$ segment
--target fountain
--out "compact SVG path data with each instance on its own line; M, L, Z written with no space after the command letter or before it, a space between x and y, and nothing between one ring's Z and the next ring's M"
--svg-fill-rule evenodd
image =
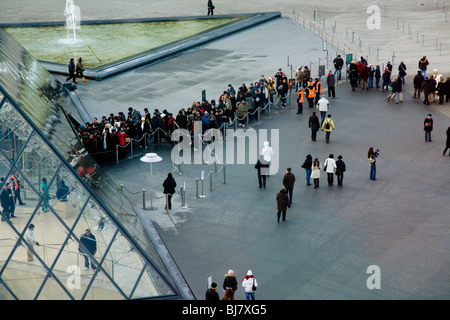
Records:
M78 6L74 5L74 0L66 0L66 4L64 12L64 16L66 17L66 22L65 27L67 31L67 39L61 39L60 43L61 42L65 44L75 44L83 41L77 39L76 29L80 29L80 10Z

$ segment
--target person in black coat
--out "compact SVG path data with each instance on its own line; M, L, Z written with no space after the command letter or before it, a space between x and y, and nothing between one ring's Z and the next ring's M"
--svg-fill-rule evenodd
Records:
M317 132L320 128L320 124L319 119L316 114L316 112L313 112L309 119L309 128L311 128L311 137L312 141L316 141L316 136Z
M85 265L84 270L87 270L89 267L89 254L93 256L96 254L97 249L97 245L96 238L90 231L90 229L86 229L84 235L83 233L80 237L80 244L78 249L80 253L82 253L84 257L85 261ZM94 260L92 258L91 265L92 269L95 270L96 268L96 264Z
M223 290L232 289L234 293L237 289L238 289L236 277L233 270L229 269L227 274L225 274L225 276L223 284Z
M145 117L142 117L140 121L141 122L136 125L137 133L137 137L140 141L140 147L145 147L145 142L147 138L148 137L143 138L145 134L150 134L150 130L151 131L149 123L147 122Z
M220 300L218 293L216 292L217 284L213 282L211 285L212 286L208 289L207 290L205 294L205 300L208 301L216 301Z
M213 4L212 0L208 0L207 4L208 10L207 15L214 15L214 11L215 7Z
M2 192L0 196L1 205L3 209L2 214L2 216L1 220L3 221L8 220L12 217L15 217L14 214L15 207L14 202L14 195L12 192L10 183L6 183Z
M268 162L264 160L264 156L262 155L260 155L260 157L255 165L255 169L257 169L258 179L259 184L259 188L266 188L266 179L268 171L269 166Z
M416 97L420 99L420 95L422 88L422 84L424 80L424 78L421 71L419 70L413 80L414 91L413 98L417 98Z
M310 177L312 172L312 156L309 154L308 154L304 162L301 166L304 170L305 168L306 176L306 180L307 186L309 186L311 185L310 181Z
M163 183L163 187L164 189L163 193L167 195L168 197L168 208L170 211L172 206L171 202L171 199L174 193L176 192L175 189L177 185L175 179L173 178L172 173L169 172L167 177ZM166 208L167 210L167 205Z
M68 194L70 194L70 190L68 186L66 185L64 180L61 180L57 189L56 195L58 200L65 202L67 199Z
M340 156L339 154L338 159L336 162L336 171L335 171L337 178L338 183L338 187L342 187L343 185L343 179L344 173L346 170L346 166L343 160L341 159L343 158L341 154Z
M70 81L68 80L72 79L73 83L77 83L76 76L76 69L74 61L74 58L71 58L68 65L68 69L69 75L66 79L66 81Z
M431 137L431 132L433 129L433 119L431 114L428 114L424 121L425 140L426 141L432 142Z

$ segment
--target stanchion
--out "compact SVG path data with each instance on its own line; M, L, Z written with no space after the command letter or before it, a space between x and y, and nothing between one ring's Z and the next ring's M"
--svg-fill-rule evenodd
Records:
M142 192L143 206L144 211L146 208L146 202L145 193L145 189L142 189Z
M209 172L210 180L210 191L213 191L213 180L212 176L213 172L211 171Z
M183 186L180 186L180 190L181 202L181 207L184 209L188 208L187 207L186 203L185 190Z
M197 199L200 198L199 195L199 180L198 178L194 179L196 180L196 197Z
M226 184L226 167L227 166L223 165L223 178L224 182L222 183Z

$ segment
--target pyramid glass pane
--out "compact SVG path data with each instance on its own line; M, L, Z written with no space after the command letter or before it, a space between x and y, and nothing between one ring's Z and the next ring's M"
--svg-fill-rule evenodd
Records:
M167 268L141 223L130 201L120 192L118 187L102 170L82 146L79 136L73 128L72 122L81 123L81 118L75 106L61 88L61 84L46 71L43 67L6 32L0 28L0 82L1 101L0 112L1 143L6 146L0 150L0 174L9 175L16 171L22 184L21 193L23 204L17 206L18 218L10 223L4 222L1 226L7 246L0 249L0 279L20 299L45 299L50 287L56 284L70 298L98 299L110 292L111 298L126 299L132 293L138 279L156 279L148 286L158 288L155 292L144 288L138 296L142 298L171 295L181 297ZM81 269L82 288L72 295L67 281L72 279L74 266L84 268L84 256L79 250L81 235L90 228L97 238L98 249L95 255L87 256L101 267L85 279ZM35 257L32 264L27 261L28 248L23 237L30 223L36 226L35 236L42 246L35 246L30 254ZM127 272L115 259L119 256L128 261L139 261L130 283L126 283L118 272ZM70 193L61 200L61 181L65 182ZM34 279L27 287L21 277L27 277L26 273ZM140 277L136 276L146 266L146 271ZM19 292L22 286L28 292ZM49 282L49 271L53 279Z

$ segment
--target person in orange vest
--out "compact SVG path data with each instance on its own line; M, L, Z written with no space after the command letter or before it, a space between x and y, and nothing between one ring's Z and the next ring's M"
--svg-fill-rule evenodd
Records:
M303 110L303 104L304 94L301 86L298 86L298 92L297 96L298 110L296 114L302 114Z
M309 82L309 83L306 89L305 90L306 97L308 101L309 107L310 108L312 109L314 106L314 102L315 92L314 87L312 82Z
M320 81L318 78L316 78L314 83L315 95L315 101L314 103L316 106L320 98L320 94L322 93L322 89Z
M10 177L10 181L14 182L13 183L12 187L14 195L14 202L15 204L17 200L19 201L19 205L25 205L21 198L20 191L21 188L19 178L19 174L17 170L15 170L14 174Z

